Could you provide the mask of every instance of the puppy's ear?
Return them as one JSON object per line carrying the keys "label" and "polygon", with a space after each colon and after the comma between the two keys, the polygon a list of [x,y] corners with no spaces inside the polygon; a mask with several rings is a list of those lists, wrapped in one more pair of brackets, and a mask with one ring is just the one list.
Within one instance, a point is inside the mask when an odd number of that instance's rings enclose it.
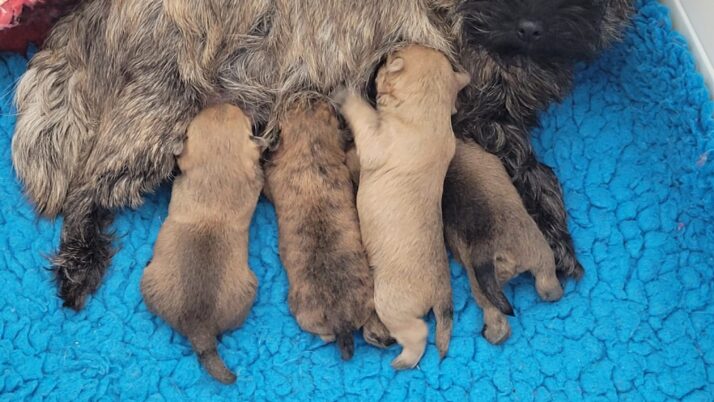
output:
{"label": "puppy's ear", "polygon": [[400,57],[395,57],[387,61],[386,71],[389,73],[395,73],[403,70],[404,68],[404,59]]}
{"label": "puppy's ear", "polygon": [[457,87],[459,91],[463,89],[470,83],[471,79],[471,77],[469,73],[463,72],[454,72],[457,85]]}

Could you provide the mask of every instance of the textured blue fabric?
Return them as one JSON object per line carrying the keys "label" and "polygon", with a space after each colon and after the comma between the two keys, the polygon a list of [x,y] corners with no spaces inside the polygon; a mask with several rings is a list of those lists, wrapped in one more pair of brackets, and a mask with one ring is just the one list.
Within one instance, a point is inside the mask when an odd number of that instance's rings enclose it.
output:
{"label": "textured blue fabric", "polygon": [[517,310],[511,339],[502,346],[490,346],[479,334],[483,318],[470,295],[467,277],[456,265],[452,266],[455,310],[454,335],[448,357],[440,363],[431,336],[428,350],[418,369],[395,374],[388,365],[399,349],[376,350],[358,338],[354,360],[342,363],[337,348],[299,330],[286,305],[287,280],[278,258],[274,210],[265,200],[259,204],[251,230],[250,263],[260,280],[258,300],[244,327],[224,336],[218,349],[239,376],[236,386],[221,386],[201,370],[186,340],[148,312],[139,294],[139,280],[168,207],[167,187],[150,197],[140,210],[122,212],[115,224],[119,251],[100,290],[80,314],[61,308],[44,257],[58,245],[59,224],[37,219],[23,196],[11,166],[10,144],[14,121],[11,101],[13,84],[25,69],[26,59],[12,54],[0,58],[0,399],[111,400],[115,399],[160,401],[257,399],[326,400],[485,400],[507,398],[524,401],[664,400],[711,401],[714,394],[714,263],[712,218],[714,165],[706,159],[714,147],[713,107],[683,39],[672,31],[666,9],[653,0],[643,2],[625,41],[579,72],[573,95],[544,114],[535,138],[540,155],[562,178],[576,246],[587,273],[579,284],[568,282],[564,299],[555,305],[539,301],[530,278],[518,278],[506,289]]}

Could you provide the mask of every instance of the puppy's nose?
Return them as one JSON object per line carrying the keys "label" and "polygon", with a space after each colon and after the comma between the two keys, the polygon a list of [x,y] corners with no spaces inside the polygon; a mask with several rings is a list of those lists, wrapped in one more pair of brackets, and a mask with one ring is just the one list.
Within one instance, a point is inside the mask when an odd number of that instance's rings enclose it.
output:
{"label": "puppy's nose", "polygon": [[518,23],[518,30],[517,30],[519,38],[525,41],[530,42],[539,40],[541,38],[543,31],[543,26],[541,22],[537,21],[523,20]]}

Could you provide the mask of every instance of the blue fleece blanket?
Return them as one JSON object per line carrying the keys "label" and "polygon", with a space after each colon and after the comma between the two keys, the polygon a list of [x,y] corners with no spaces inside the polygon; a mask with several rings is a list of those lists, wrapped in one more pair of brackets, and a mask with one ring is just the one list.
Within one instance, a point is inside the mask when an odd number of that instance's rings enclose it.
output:
{"label": "blue fleece blanket", "polygon": [[672,31],[666,9],[653,0],[645,0],[623,42],[590,66],[579,68],[574,94],[542,116],[542,128],[533,133],[542,159],[555,168],[563,184],[577,250],[587,272],[581,283],[567,283],[564,299],[556,304],[540,302],[530,278],[517,278],[506,290],[517,309],[512,338],[501,346],[491,346],[479,335],[483,317],[470,295],[467,277],[457,265],[452,266],[456,326],[448,358],[440,362],[431,337],[426,355],[417,369],[396,374],[388,365],[399,349],[376,350],[358,338],[354,360],[342,363],[337,349],[300,330],[286,305],[287,281],[277,253],[277,228],[273,207],[261,200],[250,231],[250,263],[261,282],[256,304],[244,327],[223,336],[218,350],[240,377],[235,386],[221,386],[200,369],[187,341],[147,311],[139,291],[139,281],[167,208],[169,193],[165,187],[136,211],[124,211],[114,223],[120,249],[99,292],[80,314],[61,308],[45,258],[58,244],[59,223],[37,219],[24,198],[11,166],[10,143],[15,119],[11,101],[14,84],[27,66],[24,57],[8,54],[0,56],[0,400],[140,400],[163,401],[198,400],[446,400],[450,401],[503,399],[548,401],[605,400],[666,400],[711,401],[714,394],[714,232],[712,219],[714,164],[707,160],[714,149],[713,107],[683,39]]}

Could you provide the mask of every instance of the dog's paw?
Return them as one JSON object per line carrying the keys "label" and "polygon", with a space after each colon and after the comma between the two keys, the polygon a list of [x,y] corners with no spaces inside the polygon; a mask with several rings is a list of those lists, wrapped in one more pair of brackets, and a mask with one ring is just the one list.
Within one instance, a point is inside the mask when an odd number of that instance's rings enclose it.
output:
{"label": "dog's paw", "polygon": [[511,328],[509,323],[505,316],[501,315],[497,318],[489,321],[489,322],[484,324],[482,331],[482,336],[490,342],[491,344],[498,345],[506,341],[510,337],[511,333]]}
{"label": "dog's paw", "polygon": [[391,346],[396,342],[394,338],[392,338],[388,330],[377,316],[376,312],[372,312],[370,317],[363,327],[363,336],[366,342],[371,345],[380,348],[385,348]]}
{"label": "dog's paw", "polygon": [[357,93],[354,89],[342,86],[335,89],[330,96],[333,102],[340,107],[347,103],[350,98],[357,97]]}
{"label": "dog's paw", "polygon": [[418,364],[419,360],[419,356],[416,356],[410,353],[406,353],[406,355],[404,351],[391,362],[391,366],[396,370],[402,370],[413,369]]}
{"label": "dog's paw", "polygon": [[557,301],[561,299],[563,295],[563,289],[561,285],[556,276],[551,274],[552,275],[536,276],[536,288],[539,295],[542,299],[546,301],[553,302]]}

